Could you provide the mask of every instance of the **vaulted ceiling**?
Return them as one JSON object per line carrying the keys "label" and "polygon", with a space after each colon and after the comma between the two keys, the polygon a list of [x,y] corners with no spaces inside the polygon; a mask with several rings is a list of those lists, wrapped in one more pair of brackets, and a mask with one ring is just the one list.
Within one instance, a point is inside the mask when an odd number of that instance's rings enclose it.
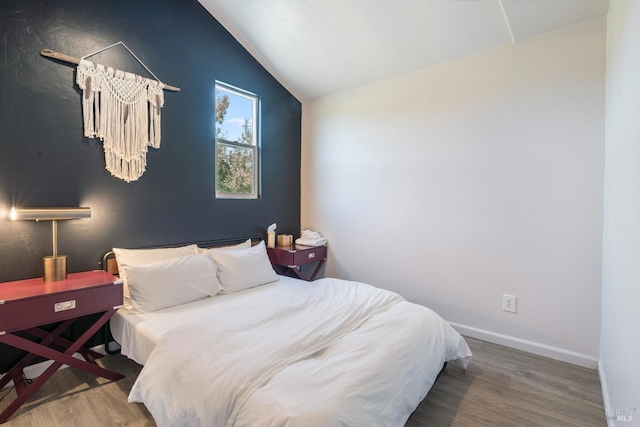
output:
{"label": "vaulted ceiling", "polygon": [[199,0],[202,5],[270,72],[299,100],[308,101],[344,90],[392,77],[501,45],[518,42],[551,31],[607,15],[610,0],[317,0]]}

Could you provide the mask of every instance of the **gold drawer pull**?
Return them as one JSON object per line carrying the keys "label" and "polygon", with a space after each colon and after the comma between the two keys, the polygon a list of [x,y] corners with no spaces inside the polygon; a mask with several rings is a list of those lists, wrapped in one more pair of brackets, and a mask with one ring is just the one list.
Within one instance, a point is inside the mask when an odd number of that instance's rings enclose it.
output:
{"label": "gold drawer pull", "polygon": [[71,300],[63,302],[57,303],[56,303],[54,307],[55,312],[57,312],[75,309],[76,305],[76,300]]}

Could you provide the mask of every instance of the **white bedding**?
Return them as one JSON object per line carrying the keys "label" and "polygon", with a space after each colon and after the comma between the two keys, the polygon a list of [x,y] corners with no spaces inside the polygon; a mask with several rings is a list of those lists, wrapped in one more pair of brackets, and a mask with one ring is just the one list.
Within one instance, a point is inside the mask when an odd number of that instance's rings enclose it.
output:
{"label": "white bedding", "polygon": [[[123,308],[118,310],[110,320],[110,327],[113,337],[121,347],[121,353],[140,364],[144,365],[155,346],[164,334],[175,328],[192,323],[197,322],[202,318],[220,309],[236,300],[240,302],[238,298],[233,295],[219,295],[213,298],[208,298],[150,313],[136,313]],[[249,289],[246,293],[253,293],[256,289]],[[224,300],[224,305],[219,303]]]}
{"label": "white bedding", "polygon": [[142,315],[122,314],[113,322],[112,328],[124,354],[145,365],[129,396],[130,401],[144,402],[159,426],[401,426],[427,393],[445,361],[461,358],[465,365],[472,355],[462,337],[431,310],[405,301],[395,294],[362,284],[334,279],[323,279],[310,283],[283,277],[279,282]]}

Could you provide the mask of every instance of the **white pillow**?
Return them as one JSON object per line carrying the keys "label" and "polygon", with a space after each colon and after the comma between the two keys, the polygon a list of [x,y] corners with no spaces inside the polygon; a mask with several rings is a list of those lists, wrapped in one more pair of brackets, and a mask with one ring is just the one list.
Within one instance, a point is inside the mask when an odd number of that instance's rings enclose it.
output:
{"label": "white pillow", "polygon": [[206,253],[209,251],[230,250],[251,248],[252,244],[251,239],[247,239],[247,240],[241,243],[235,245],[210,248],[203,248],[197,247],[198,254],[199,253]]}
{"label": "white pillow", "polygon": [[150,312],[200,299],[217,294],[222,288],[219,283],[216,274],[216,266],[208,256],[200,254],[181,257],[138,266],[126,267],[133,311],[143,313]]}
{"label": "white pillow", "polygon": [[258,245],[245,249],[221,251],[210,251],[206,254],[211,257],[217,266],[217,275],[224,291],[230,293],[261,285],[279,280],[268,258],[264,242],[262,240]]}
{"label": "white pillow", "polygon": [[129,310],[132,308],[127,276],[126,271],[126,267],[132,267],[189,255],[197,254],[197,244],[173,248],[145,249],[132,249],[112,248],[116,257],[116,261],[118,265],[119,275],[123,282],[124,307]]}

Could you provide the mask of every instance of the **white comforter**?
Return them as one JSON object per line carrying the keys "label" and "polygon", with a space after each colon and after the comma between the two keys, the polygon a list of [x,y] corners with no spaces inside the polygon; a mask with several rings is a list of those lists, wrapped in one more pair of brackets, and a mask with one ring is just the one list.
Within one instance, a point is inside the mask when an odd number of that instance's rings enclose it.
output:
{"label": "white comforter", "polygon": [[263,286],[261,292],[248,292],[241,304],[229,304],[228,309],[220,309],[195,324],[177,328],[164,335],[153,351],[132,389],[128,400],[144,403],[160,426],[401,426],[427,393],[445,361],[460,358],[467,362],[471,354],[463,338],[431,310],[405,301],[396,294],[360,283],[331,279],[323,279],[312,283],[286,283]]}

